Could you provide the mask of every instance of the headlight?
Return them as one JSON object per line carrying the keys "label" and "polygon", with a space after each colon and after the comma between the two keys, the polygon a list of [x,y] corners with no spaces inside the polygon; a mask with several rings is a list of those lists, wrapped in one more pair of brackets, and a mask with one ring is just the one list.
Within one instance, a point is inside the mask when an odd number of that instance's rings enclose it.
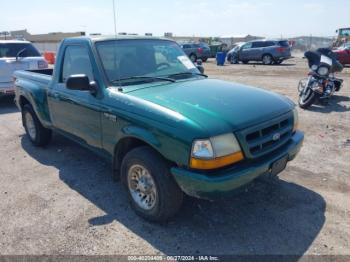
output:
{"label": "headlight", "polygon": [[295,132],[297,130],[299,121],[298,112],[296,106],[293,110],[293,132]]}
{"label": "headlight", "polygon": [[314,71],[316,71],[318,68],[318,66],[316,65],[312,65],[311,69]]}
{"label": "headlight", "polygon": [[327,67],[321,66],[317,71],[318,74],[322,76],[324,76],[328,74],[329,70]]}
{"label": "headlight", "polygon": [[218,168],[229,165],[242,160],[244,157],[238,142],[236,138],[232,133],[222,135],[203,140],[195,140],[192,147],[192,152],[190,162],[190,167],[197,169],[213,169]]}

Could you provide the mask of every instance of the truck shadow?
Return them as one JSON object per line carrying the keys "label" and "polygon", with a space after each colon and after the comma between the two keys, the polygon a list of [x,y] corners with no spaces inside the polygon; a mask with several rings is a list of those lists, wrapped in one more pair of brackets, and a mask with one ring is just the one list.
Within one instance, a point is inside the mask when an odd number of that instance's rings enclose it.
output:
{"label": "truck shadow", "polygon": [[121,184],[112,181],[109,164],[97,158],[94,154],[56,134],[51,144],[45,149],[39,149],[32,146],[26,136],[22,136],[21,145],[28,154],[43,165],[56,167],[59,171],[59,178],[73,190],[105,212],[105,216],[97,217],[92,217],[87,221],[81,221],[81,223],[89,223],[91,227],[104,226],[114,222],[120,223],[161,252],[168,255],[191,254],[208,254],[212,255],[229,254],[296,254],[295,261],[306,252],[322,228],[325,222],[325,201],[319,194],[299,185],[280,180],[273,184],[257,182],[245,192],[229,199],[212,202],[188,198],[178,216],[171,221],[161,225],[147,222],[136,216],[129,206],[125,192]]}
{"label": "truck shadow", "polygon": [[7,96],[5,97],[0,97],[0,114],[7,114],[12,113],[19,112],[19,111],[14,102],[14,96]]}

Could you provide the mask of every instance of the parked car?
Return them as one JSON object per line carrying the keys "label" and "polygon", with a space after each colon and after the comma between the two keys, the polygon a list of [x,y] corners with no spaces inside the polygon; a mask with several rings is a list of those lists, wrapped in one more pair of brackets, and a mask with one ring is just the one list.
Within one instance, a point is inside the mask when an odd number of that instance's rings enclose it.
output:
{"label": "parked car", "polygon": [[48,67],[48,64],[45,60],[40,54],[38,50],[29,42],[25,41],[3,40],[0,43],[0,96],[9,95],[14,95],[14,84],[12,74],[13,76],[14,71],[24,69],[22,70],[31,69],[43,69]]}
{"label": "parked car", "polygon": [[232,56],[233,54],[236,55],[241,47],[246,43],[244,42],[237,42],[239,43],[235,43],[232,47],[227,53],[226,59],[227,57],[227,62],[234,63],[238,63],[238,61],[234,59],[231,58],[233,58]]}
{"label": "parked car", "polygon": [[338,49],[332,51],[334,52],[336,56],[338,61],[344,65],[350,64],[350,43],[347,43],[338,48]]}
{"label": "parked car", "polygon": [[55,69],[15,71],[16,103],[22,113],[23,125],[30,141],[36,146],[48,145],[53,131],[63,134],[105,157],[112,163],[114,177],[122,180],[133,208],[141,216],[152,221],[163,221],[177,213],[186,194],[197,198],[214,199],[228,194],[262,176],[274,177],[281,172],[300,150],[303,140],[303,133],[297,130],[298,118],[294,103],[286,97],[258,88],[207,78],[194,65],[179,46],[171,40],[143,37],[121,37],[115,38],[69,38],[64,40],[59,49]]}
{"label": "parked car", "polygon": [[209,45],[205,43],[184,43],[186,44],[182,44],[181,46],[183,50],[191,60],[192,62],[196,62],[198,60],[196,59],[200,59],[204,62],[206,62],[209,57],[210,59],[211,55],[211,51]]}
{"label": "parked car", "polygon": [[230,62],[233,63],[239,63],[237,62],[247,63],[250,61],[262,61],[266,65],[270,65],[274,63],[277,64],[281,64],[285,60],[291,58],[291,48],[287,40],[254,40],[256,41],[251,41],[244,44],[234,50],[230,55]]}

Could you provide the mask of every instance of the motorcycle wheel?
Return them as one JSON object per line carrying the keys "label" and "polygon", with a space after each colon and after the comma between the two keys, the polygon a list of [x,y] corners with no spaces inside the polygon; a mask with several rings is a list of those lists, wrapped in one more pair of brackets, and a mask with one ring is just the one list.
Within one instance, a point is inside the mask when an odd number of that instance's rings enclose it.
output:
{"label": "motorcycle wheel", "polygon": [[317,95],[311,88],[305,87],[308,89],[304,92],[305,91],[301,92],[299,99],[299,104],[300,108],[305,109],[306,109],[312,105],[315,101],[317,99]]}

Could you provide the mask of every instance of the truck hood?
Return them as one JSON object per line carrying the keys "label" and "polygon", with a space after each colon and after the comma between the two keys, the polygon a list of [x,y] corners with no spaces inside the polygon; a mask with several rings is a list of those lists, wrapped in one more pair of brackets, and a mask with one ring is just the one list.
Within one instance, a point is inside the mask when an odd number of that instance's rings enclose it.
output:
{"label": "truck hood", "polygon": [[272,119],[293,109],[294,105],[289,99],[278,94],[261,89],[224,81],[211,79],[205,79],[201,80],[192,80],[154,86],[129,91],[128,94],[148,101],[174,111],[195,122],[211,135],[220,134],[226,132],[234,131]]}

